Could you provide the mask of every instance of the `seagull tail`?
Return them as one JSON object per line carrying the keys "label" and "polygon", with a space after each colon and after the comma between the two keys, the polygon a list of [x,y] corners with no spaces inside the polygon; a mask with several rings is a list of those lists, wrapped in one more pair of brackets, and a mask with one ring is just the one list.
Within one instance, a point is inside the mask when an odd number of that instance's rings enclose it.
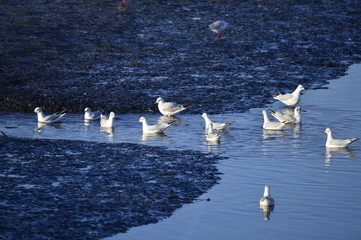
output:
{"label": "seagull tail", "polygon": [[277,112],[271,109],[268,110],[273,114],[274,114],[276,113]]}
{"label": "seagull tail", "polygon": [[61,114],[65,114],[65,113],[67,109],[65,109],[61,111],[56,113],[56,114],[60,115]]}
{"label": "seagull tail", "polygon": [[224,127],[227,127],[235,122],[236,121],[233,121],[231,122],[224,123],[227,125]]}

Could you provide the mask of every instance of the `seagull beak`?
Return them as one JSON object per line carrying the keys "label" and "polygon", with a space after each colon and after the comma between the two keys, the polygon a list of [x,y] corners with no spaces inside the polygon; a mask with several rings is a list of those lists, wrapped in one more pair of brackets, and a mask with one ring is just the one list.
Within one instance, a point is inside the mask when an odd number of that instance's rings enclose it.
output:
{"label": "seagull beak", "polygon": [[307,110],[301,109],[302,112],[307,112]]}

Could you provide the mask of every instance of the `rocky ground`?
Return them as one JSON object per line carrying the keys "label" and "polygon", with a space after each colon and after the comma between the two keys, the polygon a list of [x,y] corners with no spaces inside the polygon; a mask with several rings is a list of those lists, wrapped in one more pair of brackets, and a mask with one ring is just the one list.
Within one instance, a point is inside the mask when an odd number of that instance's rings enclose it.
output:
{"label": "rocky ground", "polygon": [[[54,1],[32,0],[28,1],[2,1],[0,5],[2,9],[0,35],[1,42],[0,69],[0,110],[30,112],[38,105],[48,112],[65,109],[69,112],[81,113],[86,106],[120,112],[142,112],[155,109],[153,103],[158,96],[186,104],[193,104],[189,112],[199,113],[206,110],[211,113],[230,111],[235,112],[261,106],[271,101],[270,95],[279,91],[292,91],[299,83],[309,88],[318,88],[327,81],[343,75],[349,65],[361,61],[361,4],[357,1],[294,1],[229,0],[193,1],[177,0],[171,1],[129,0],[127,5],[123,5],[120,0],[96,0],[92,1],[64,0]],[[228,21],[231,26],[220,39],[215,39],[215,34],[206,28],[209,24],[218,19]]]}
{"label": "rocky ground", "polygon": [[125,231],[131,227],[153,223],[170,216],[174,210],[185,204],[192,202],[218,182],[220,174],[215,165],[221,158],[211,154],[206,154],[190,151],[172,151],[161,148],[132,144],[107,144],[76,141],[19,139],[7,137],[0,137],[0,156],[1,160],[0,175],[0,239],[97,239]]}

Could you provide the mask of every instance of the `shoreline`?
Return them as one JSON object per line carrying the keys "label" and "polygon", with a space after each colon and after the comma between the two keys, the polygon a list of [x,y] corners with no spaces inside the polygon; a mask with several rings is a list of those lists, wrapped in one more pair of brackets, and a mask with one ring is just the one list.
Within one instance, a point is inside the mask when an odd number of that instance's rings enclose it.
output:
{"label": "shoreline", "polygon": [[[228,1],[222,4],[188,3],[177,1],[169,3],[133,1],[126,6],[97,0],[90,3],[68,0],[57,4],[42,0],[35,6],[31,1],[23,2],[1,3],[5,13],[2,19],[3,27],[0,31],[5,49],[0,59],[3,63],[0,69],[0,110],[16,112],[32,112],[35,107],[41,107],[48,112],[56,112],[66,109],[72,113],[82,113],[85,107],[121,113],[142,113],[156,110],[153,102],[161,95],[165,100],[192,105],[188,113],[200,113],[206,109],[211,113],[241,112],[270,103],[267,97],[279,91],[291,92],[299,83],[317,90],[329,80],[343,76],[350,65],[361,61],[360,31],[361,13],[360,6],[347,4],[340,1],[324,3],[306,3],[302,1],[284,2],[239,2]],[[224,18],[232,27],[217,41],[213,33],[203,27],[218,18]]]}

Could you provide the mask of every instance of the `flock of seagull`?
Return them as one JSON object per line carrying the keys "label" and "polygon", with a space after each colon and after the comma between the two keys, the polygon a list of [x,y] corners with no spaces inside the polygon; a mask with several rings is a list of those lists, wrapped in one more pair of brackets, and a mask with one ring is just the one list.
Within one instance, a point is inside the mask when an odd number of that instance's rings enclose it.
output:
{"label": "flock of seagull", "polygon": [[[271,121],[265,109],[262,112],[264,120],[263,125],[263,129],[268,130],[282,130],[289,124],[297,124],[301,123],[301,112],[306,112],[299,106],[297,106],[293,109],[288,109],[288,112],[275,111],[270,109],[271,115],[279,121]],[[206,112],[201,115],[205,119],[206,141],[219,141],[221,136],[218,132],[222,131],[235,122],[213,122],[208,116]],[[84,111],[84,121],[91,121],[100,119],[100,126],[104,128],[110,128],[114,127],[114,120],[116,117],[114,112],[110,112],[109,117],[108,117],[101,111],[92,112],[90,108],[86,107]],[[189,107],[173,102],[166,102],[162,97],[158,97],[155,102],[158,106],[159,112],[165,116],[173,116],[183,111]],[[301,91],[307,90],[302,85],[298,85],[296,89],[291,93],[273,95],[273,98],[280,101],[286,105],[292,107],[300,102]],[[143,134],[157,134],[162,133],[176,121],[166,122],[161,122],[153,125],[149,124],[143,115],[139,120],[142,124],[142,128]],[[343,139],[337,139],[332,136],[332,132],[330,128],[326,128],[324,132],[327,134],[326,147],[331,148],[345,148],[354,141],[358,140],[357,138]],[[52,123],[60,121],[65,114],[64,112],[56,113],[52,115],[45,115],[40,107],[36,107],[34,111],[37,115],[39,123]]]}
{"label": "flock of seagull", "polygon": [[[263,129],[268,130],[281,130],[286,127],[287,124],[297,124],[301,123],[301,112],[306,111],[297,106],[293,109],[287,109],[291,112],[285,113],[278,111],[270,110],[271,114],[277,121],[270,121],[270,120],[265,109],[262,112],[264,118]],[[206,141],[219,141],[221,136],[218,132],[222,131],[235,122],[213,122],[208,116],[206,112],[201,115],[205,119]],[[88,106],[84,111],[84,121],[91,121],[100,119],[100,127],[110,128],[114,127],[114,120],[116,117],[114,112],[110,112],[109,117],[108,117],[101,111],[92,112]],[[183,111],[189,107],[173,102],[167,102],[161,97],[156,99],[155,104],[158,104],[158,108],[160,113],[165,116],[173,116]],[[293,107],[300,102],[301,91],[307,90],[302,85],[298,85],[296,89],[291,93],[272,95],[273,98],[280,101],[289,107]],[[152,125],[148,124],[147,119],[143,116],[138,119],[142,124],[142,128],[143,134],[157,134],[162,133],[176,121],[162,122]],[[332,136],[332,132],[330,128],[326,128],[324,132],[327,134],[326,147],[329,148],[347,148],[349,144],[357,140],[357,138],[343,139],[337,139]],[[37,115],[39,123],[51,123],[60,121],[65,114],[64,112],[56,113],[55,114],[46,116],[40,107],[36,107],[34,111]],[[273,209],[274,201],[270,194],[270,188],[267,184],[264,189],[264,193],[259,202],[261,208],[268,210]]]}
{"label": "flock of seagull", "polygon": [[[268,130],[281,130],[288,124],[297,124],[301,123],[301,112],[305,111],[307,110],[302,110],[300,106],[296,106],[290,114],[285,114],[279,111],[270,110],[271,114],[279,122],[271,122],[268,117],[267,113],[264,109],[262,112],[264,119],[263,129]],[[306,90],[302,85],[298,85],[294,92],[285,94],[272,95],[274,99],[278,100],[288,106],[291,107],[298,104],[300,101],[301,92]],[[333,138],[331,128],[326,128],[324,132],[327,136],[326,145],[325,143],[326,148],[346,148],[353,142],[359,139],[356,138],[344,139],[337,139]],[[264,193],[259,202],[260,206],[263,210],[265,214],[265,220],[268,220],[269,216],[269,212],[273,209],[275,203],[273,198],[270,195],[270,188],[267,184],[264,189]]]}

